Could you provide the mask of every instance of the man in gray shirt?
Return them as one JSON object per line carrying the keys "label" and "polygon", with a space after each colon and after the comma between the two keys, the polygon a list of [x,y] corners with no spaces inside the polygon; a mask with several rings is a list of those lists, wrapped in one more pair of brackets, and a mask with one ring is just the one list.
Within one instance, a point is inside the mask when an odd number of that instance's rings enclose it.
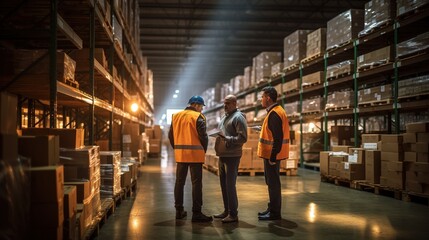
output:
{"label": "man in gray shirt", "polygon": [[[215,147],[217,156],[219,156],[219,174],[224,206],[224,212],[213,216],[216,218],[222,218],[222,222],[225,223],[238,222],[238,201],[236,187],[236,181],[238,172],[238,168],[242,154],[242,146],[247,140],[247,125],[245,117],[241,111],[237,109],[237,98],[233,95],[227,95],[224,100],[224,105],[225,115],[219,124],[219,128],[223,136],[218,136]],[[218,149],[224,149],[221,151]]]}

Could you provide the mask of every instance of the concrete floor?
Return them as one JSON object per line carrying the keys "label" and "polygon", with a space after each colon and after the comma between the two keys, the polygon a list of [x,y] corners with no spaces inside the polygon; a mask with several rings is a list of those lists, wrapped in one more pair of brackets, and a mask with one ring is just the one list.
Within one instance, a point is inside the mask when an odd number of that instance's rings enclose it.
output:
{"label": "concrete floor", "polygon": [[[185,188],[185,208],[188,212],[188,217],[183,220],[176,220],[175,215],[173,191],[175,179],[175,166],[173,153],[164,147],[161,158],[151,158],[140,169],[141,174],[137,184],[137,192],[135,196],[127,199],[121,204],[103,226],[97,239],[242,239],[314,239],[428,239],[429,233],[429,207],[424,205],[402,201],[387,197],[321,182],[319,173],[311,170],[299,169],[298,176],[282,176],[283,202],[282,215],[283,219],[276,221],[258,221],[257,212],[265,209],[268,198],[267,191],[263,176],[238,176],[237,186],[239,203],[239,223],[223,224],[217,219],[210,223],[191,223],[191,182],[187,182]],[[203,212],[210,215],[220,213],[223,209],[222,201],[218,177],[204,169],[203,178],[203,195],[204,199]]]}

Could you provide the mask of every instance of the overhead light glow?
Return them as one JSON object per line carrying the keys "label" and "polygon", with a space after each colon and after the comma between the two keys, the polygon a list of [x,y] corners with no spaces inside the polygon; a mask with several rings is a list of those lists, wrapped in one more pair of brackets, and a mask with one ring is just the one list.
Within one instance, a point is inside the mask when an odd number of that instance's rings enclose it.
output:
{"label": "overhead light glow", "polygon": [[179,95],[175,94],[174,93],[173,98],[177,98],[178,96]]}
{"label": "overhead light glow", "polygon": [[137,103],[132,103],[131,107],[131,111],[133,112],[137,112],[137,111],[139,107]]}
{"label": "overhead light glow", "polygon": [[180,92],[177,88],[177,90],[175,90],[175,93],[178,94]]}

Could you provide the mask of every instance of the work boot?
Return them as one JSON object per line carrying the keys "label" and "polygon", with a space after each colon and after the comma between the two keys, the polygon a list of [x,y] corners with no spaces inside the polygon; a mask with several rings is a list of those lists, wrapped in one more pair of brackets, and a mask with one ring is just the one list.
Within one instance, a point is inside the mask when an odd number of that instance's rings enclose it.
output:
{"label": "work boot", "polygon": [[182,219],[186,217],[187,216],[187,212],[182,209],[180,210],[176,210],[176,219]]}
{"label": "work boot", "polygon": [[228,216],[228,212],[226,211],[223,212],[219,214],[213,215],[214,218],[221,218],[222,219],[227,217]]}
{"label": "work boot", "polygon": [[195,213],[194,211],[192,218],[192,222],[210,222],[214,219],[210,216],[208,216],[202,213],[203,212]]}
{"label": "work boot", "polygon": [[222,221],[222,223],[227,223],[238,222],[238,216],[232,217],[234,216],[229,215],[220,221]]}
{"label": "work boot", "polygon": [[270,212],[270,203],[268,203],[267,209],[265,211],[259,212],[258,211],[258,216],[262,216],[265,215]]}

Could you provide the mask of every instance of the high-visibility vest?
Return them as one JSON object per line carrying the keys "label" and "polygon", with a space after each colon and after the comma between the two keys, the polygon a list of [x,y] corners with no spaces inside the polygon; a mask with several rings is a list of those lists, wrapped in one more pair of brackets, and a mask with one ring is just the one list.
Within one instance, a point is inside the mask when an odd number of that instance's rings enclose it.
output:
{"label": "high-visibility vest", "polygon": [[200,163],[204,163],[205,157],[205,152],[203,147],[199,139],[197,128],[197,120],[200,116],[204,118],[204,115],[196,111],[192,110],[184,110],[178,113],[173,114],[172,121],[173,126],[174,146],[174,150],[176,162]]}
{"label": "high-visibility vest", "polygon": [[258,144],[258,148],[257,155],[262,158],[266,159],[270,159],[273,145],[274,141],[272,133],[268,127],[268,120],[270,115],[273,111],[277,113],[280,117],[282,121],[282,127],[283,135],[282,146],[280,152],[276,155],[276,160],[281,160],[289,158],[289,142],[290,136],[288,120],[287,116],[283,108],[279,105],[274,107],[270,110],[265,118],[261,129],[260,136]]}

